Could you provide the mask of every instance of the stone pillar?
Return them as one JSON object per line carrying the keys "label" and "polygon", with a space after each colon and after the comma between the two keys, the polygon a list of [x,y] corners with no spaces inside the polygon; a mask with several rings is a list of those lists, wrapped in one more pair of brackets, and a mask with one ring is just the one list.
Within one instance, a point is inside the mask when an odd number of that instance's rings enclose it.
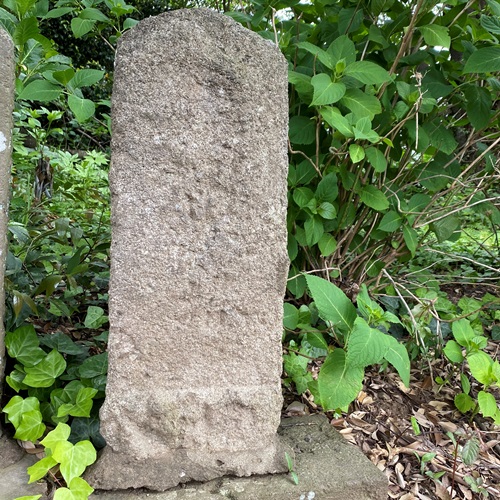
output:
{"label": "stone pillar", "polygon": [[112,198],[112,234],[110,299],[109,376],[105,403],[101,411],[101,429],[108,445],[86,478],[99,489],[147,488],[161,491],[187,481],[204,481],[226,475],[246,476],[286,470],[284,455],[277,438],[282,398],[280,385],[282,313],[288,263],[286,247],[287,105],[287,63],[275,46],[229,18],[206,9],[177,11],[143,20],[122,38],[118,47],[112,103],[113,134],[110,179]]}
{"label": "stone pillar", "polygon": [[14,46],[9,34],[0,27],[0,396],[2,395],[5,364],[4,324],[5,304],[4,277],[7,249],[7,232],[12,150],[11,136],[13,124],[12,115],[14,104],[15,73]]}

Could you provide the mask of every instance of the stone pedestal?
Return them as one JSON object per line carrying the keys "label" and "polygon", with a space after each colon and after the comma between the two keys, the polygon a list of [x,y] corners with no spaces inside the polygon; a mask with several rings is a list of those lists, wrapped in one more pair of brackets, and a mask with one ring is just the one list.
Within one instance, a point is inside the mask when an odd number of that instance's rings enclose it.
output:
{"label": "stone pedestal", "polygon": [[286,471],[286,461],[276,433],[280,421],[282,305],[287,275],[286,226],[287,128],[287,63],[274,45],[218,13],[202,9],[177,11],[144,20],[122,38],[118,47],[112,103],[113,134],[110,178],[112,197],[112,232],[110,302],[109,373],[106,399],[101,412],[102,433],[108,445],[87,477],[94,487],[105,489],[147,488],[161,491],[188,481],[204,481],[227,475],[244,476]]}
{"label": "stone pedestal", "polygon": [[0,26],[0,398],[2,393],[5,365],[4,323],[5,305],[4,276],[7,251],[7,232],[12,152],[11,136],[13,123],[12,116],[14,104],[14,85],[15,73],[14,46],[9,35]]}

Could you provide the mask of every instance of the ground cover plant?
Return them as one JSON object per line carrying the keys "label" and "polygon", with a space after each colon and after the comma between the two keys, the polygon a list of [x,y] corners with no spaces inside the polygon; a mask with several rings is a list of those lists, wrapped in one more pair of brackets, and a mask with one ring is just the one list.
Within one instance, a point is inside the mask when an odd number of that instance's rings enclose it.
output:
{"label": "ground cover plant", "polygon": [[[391,493],[447,498],[495,495],[494,477],[483,469],[468,470],[487,448],[493,467],[500,467],[494,424],[500,424],[498,401],[500,370],[496,348],[500,336],[499,249],[500,209],[499,121],[500,59],[500,4],[497,0],[436,2],[431,0],[351,2],[347,0],[289,1],[259,0],[234,4],[202,3],[222,11],[279,46],[288,62],[290,90],[288,249],[291,263],[284,308],[284,385],[287,403],[300,401],[305,411],[326,411],[339,428],[356,431],[367,414],[381,416],[387,408],[373,410],[373,400],[382,401],[374,387],[390,383],[406,397],[422,386],[432,401],[447,400],[447,425],[433,445],[451,448],[448,471],[439,468],[428,441],[400,471],[394,454],[385,455],[377,444],[370,458],[392,472]],[[58,498],[87,498],[90,491],[79,477],[103,442],[98,433],[98,410],[104,396],[106,369],[107,284],[109,277],[109,105],[114,49],[118,38],[144,16],[173,8],[195,6],[188,2],[89,0],[3,0],[0,4],[0,22],[13,37],[17,57],[15,124],[8,258],[5,284],[7,296],[6,343],[10,359],[3,413],[19,439],[45,447],[47,457],[30,473],[33,481],[60,466],[61,473],[52,476]],[[437,424],[412,399],[404,426],[394,418],[380,434],[397,447],[410,433],[420,444]],[[404,471],[417,467],[416,481],[401,480]],[[75,462],[78,474],[70,473],[64,465]],[[368,454],[366,439],[356,441]]]}

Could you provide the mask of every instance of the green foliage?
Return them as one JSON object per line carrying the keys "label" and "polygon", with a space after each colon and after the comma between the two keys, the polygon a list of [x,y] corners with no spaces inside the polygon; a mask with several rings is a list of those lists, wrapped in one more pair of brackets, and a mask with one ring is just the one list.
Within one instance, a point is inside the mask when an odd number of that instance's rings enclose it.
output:
{"label": "green foliage", "polygon": [[477,322],[474,329],[469,319],[462,319],[452,323],[453,339],[448,340],[444,349],[445,356],[453,363],[461,364],[467,361],[468,367],[472,377],[484,388],[477,393],[477,402],[470,394],[470,382],[466,379],[461,382],[463,391],[455,396],[455,404],[459,411],[466,413],[470,411],[474,413],[478,411],[486,418],[492,418],[496,424],[500,424],[500,412],[494,395],[487,390],[496,387],[500,387],[500,365],[498,361],[493,359],[483,350],[487,344],[487,339],[478,328]]}
{"label": "green foliage", "polygon": [[[284,367],[287,374],[293,381],[299,393],[309,390],[313,393],[317,402],[326,410],[334,410],[347,407],[357,396],[362,387],[365,366],[387,362],[394,366],[407,386],[409,382],[410,361],[405,347],[387,332],[389,325],[400,321],[393,314],[383,311],[381,307],[369,297],[365,285],[357,298],[358,311],[347,297],[337,286],[319,277],[308,275],[306,279],[310,295],[315,302],[308,307],[303,305],[299,311],[290,304],[285,304],[286,324],[299,330],[300,348],[298,352],[291,351],[284,358]],[[308,369],[309,362],[316,357],[323,358],[317,380],[313,380],[312,375]],[[310,311],[315,309],[322,323],[320,331],[315,328],[316,321]],[[328,345],[332,340],[340,346]]]}
{"label": "green foliage", "polygon": [[[333,277],[346,276],[358,283],[379,278],[382,268],[403,264],[416,255],[419,247],[432,242],[433,237],[440,243],[458,237],[462,228],[459,213],[469,209],[476,213],[487,211],[495,218],[499,217],[498,207],[491,201],[497,196],[498,168],[488,163],[498,144],[498,114],[495,110],[500,84],[496,74],[498,2],[489,2],[485,14],[455,2],[419,4],[413,11],[399,1],[383,4],[365,3],[354,8],[348,1],[285,4],[258,0],[230,15],[278,44],[288,61],[290,86],[289,255],[292,262],[288,292],[298,300],[307,292],[301,271],[328,269]],[[323,189],[326,178],[330,189]]]}

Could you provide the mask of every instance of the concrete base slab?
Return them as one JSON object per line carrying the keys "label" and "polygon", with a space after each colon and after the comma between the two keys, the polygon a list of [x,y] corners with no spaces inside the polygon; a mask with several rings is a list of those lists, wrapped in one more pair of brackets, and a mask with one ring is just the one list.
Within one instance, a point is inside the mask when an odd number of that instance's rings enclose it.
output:
{"label": "concrete base slab", "polygon": [[288,418],[283,420],[280,430],[283,439],[294,452],[295,471],[299,479],[299,484],[295,485],[288,474],[269,475],[244,478],[227,477],[200,484],[192,483],[161,493],[156,493],[145,490],[133,490],[108,492],[96,491],[90,498],[97,500],[216,500],[224,498],[234,500],[387,500],[388,484],[385,475],[379,470],[356,448],[350,444],[336,431],[332,428],[325,416],[315,415],[306,417]]}
{"label": "concrete base slab", "polygon": [[39,483],[28,484],[29,478],[27,472],[27,468],[35,463],[37,460],[36,456],[25,454],[14,442],[8,441],[3,436],[0,442],[0,457],[5,457],[6,461],[0,462],[0,500],[13,500],[17,497],[35,495],[42,495],[42,500],[46,498],[47,486],[45,482]]}

